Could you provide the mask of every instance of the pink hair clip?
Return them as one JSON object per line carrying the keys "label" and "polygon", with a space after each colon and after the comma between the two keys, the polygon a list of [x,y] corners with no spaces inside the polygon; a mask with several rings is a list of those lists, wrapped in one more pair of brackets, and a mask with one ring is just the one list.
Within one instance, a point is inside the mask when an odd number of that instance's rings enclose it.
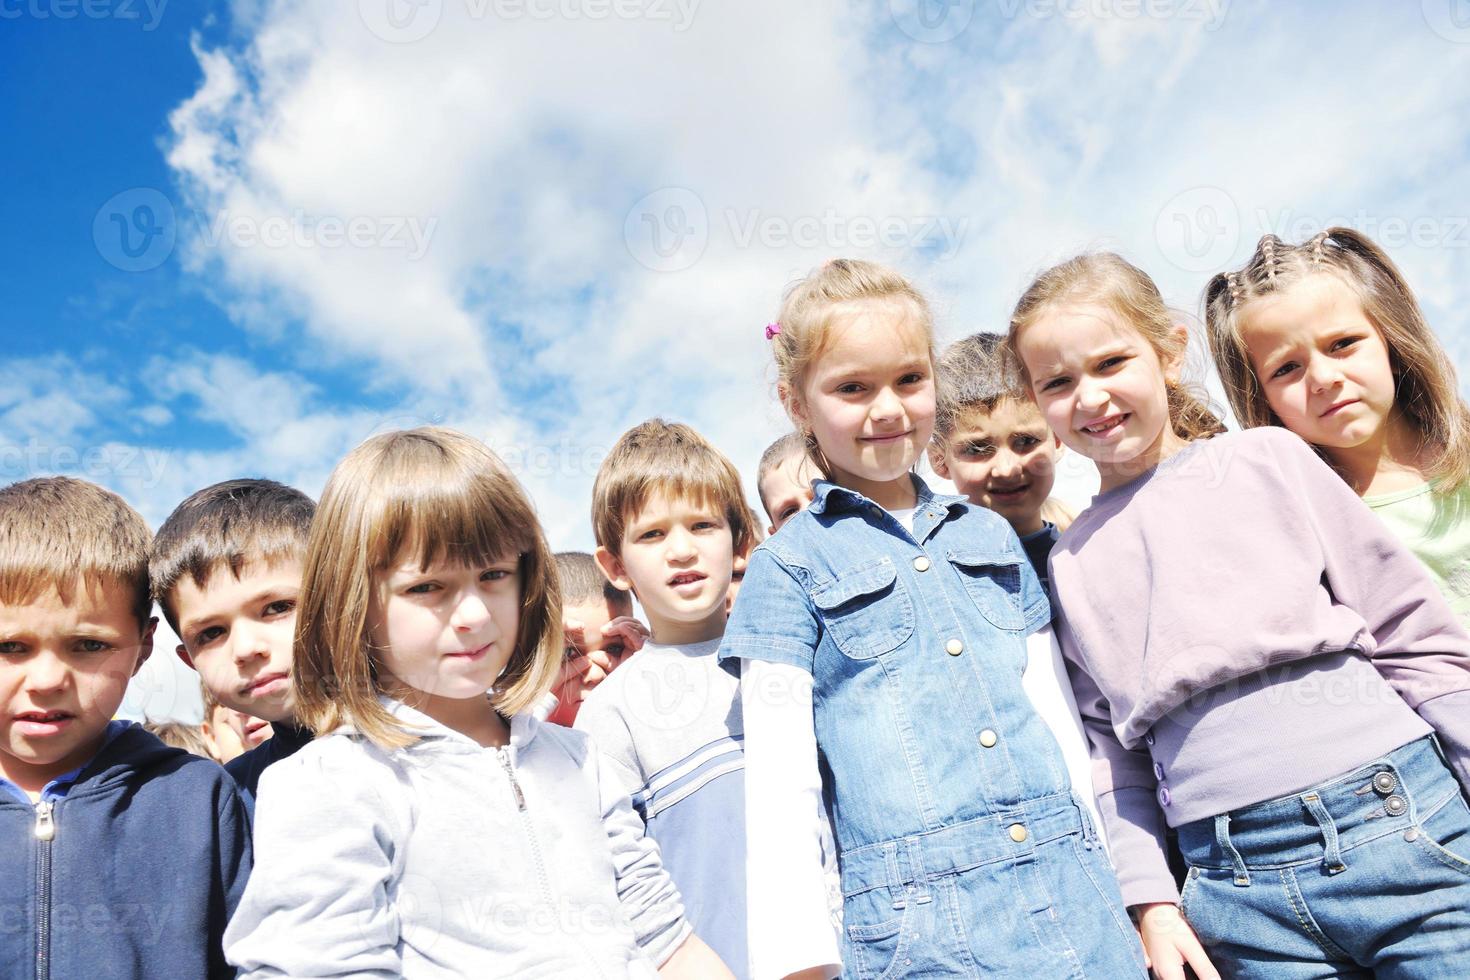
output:
{"label": "pink hair clip", "polygon": [[780,322],[771,322],[766,325],[764,329],[766,340],[770,340],[780,333],[781,327]]}

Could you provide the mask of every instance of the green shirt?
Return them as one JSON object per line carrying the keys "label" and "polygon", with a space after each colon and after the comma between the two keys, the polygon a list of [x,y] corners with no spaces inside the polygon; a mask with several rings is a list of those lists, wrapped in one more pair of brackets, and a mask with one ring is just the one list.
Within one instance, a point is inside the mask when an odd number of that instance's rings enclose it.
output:
{"label": "green shirt", "polygon": [[1470,628],[1470,483],[1449,495],[1434,494],[1430,482],[1399,492],[1363,497],[1364,501],[1385,523],[1424,563],[1461,622]]}

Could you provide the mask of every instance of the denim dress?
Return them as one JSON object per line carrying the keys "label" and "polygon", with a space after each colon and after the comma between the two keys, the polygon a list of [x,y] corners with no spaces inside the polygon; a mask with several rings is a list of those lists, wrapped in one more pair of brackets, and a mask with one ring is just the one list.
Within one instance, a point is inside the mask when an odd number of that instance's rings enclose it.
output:
{"label": "denim dress", "polygon": [[1050,622],[1049,602],[1009,524],[959,497],[935,495],[915,476],[918,499],[912,534],[890,514],[857,492],[821,481],[811,506],[755,550],[721,647],[721,659],[745,658],[790,664],[812,673],[814,723],[825,798],[837,844],[843,900],[844,977],[934,977],[1123,978],[1144,976],[1141,948],[1122,904],[1114,876],[1085,808],[1073,797],[1060,749],[1022,690],[1027,636]]}

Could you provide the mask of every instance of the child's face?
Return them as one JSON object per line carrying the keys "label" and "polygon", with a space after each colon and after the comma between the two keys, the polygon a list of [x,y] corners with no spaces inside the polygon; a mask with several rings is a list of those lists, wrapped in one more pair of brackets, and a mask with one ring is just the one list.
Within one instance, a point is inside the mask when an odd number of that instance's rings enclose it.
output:
{"label": "child's face", "polygon": [[1366,315],[1355,293],[1335,276],[1318,273],[1278,293],[1250,301],[1239,327],[1255,374],[1272,410],[1286,427],[1309,442],[1327,449],[1351,449],[1382,435],[1394,405],[1395,385],[1388,352],[1381,333]]}
{"label": "child's face", "polygon": [[1162,363],[1152,345],[1137,331],[1118,323],[1113,313],[1103,307],[1085,306],[1058,306],[1044,312],[1019,338],[1018,351],[1032,380],[1034,395],[1048,425],[1066,446],[1099,463],[1103,490],[1123,484],[1181,444],[1169,423],[1166,380],[1177,380],[1177,365]]}
{"label": "child's face", "polygon": [[828,349],[814,361],[800,397],[787,403],[796,421],[809,427],[832,469],[833,481],[861,492],[901,479],[922,453],[932,434],[935,414],[935,391],[927,337],[904,305],[862,302],[834,315]]}
{"label": "child's face", "polygon": [[208,713],[202,728],[206,741],[222,764],[232,760],[244,752],[254,748],[270,738],[273,733],[270,723],[222,705],[216,705]]}
{"label": "child's face", "polygon": [[558,707],[547,719],[555,723],[570,726],[588,692],[592,690],[636,649],[626,632],[607,629],[615,620],[632,615],[631,604],[609,602],[604,600],[567,606],[563,608],[564,628],[564,660],[553,691],[558,700]]}
{"label": "child's face", "polygon": [[661,643],[685,643],[714,638],[722,631],[726,596],[732,576],[734,558],[732,532],[724,513],[710,504],[655,492],[637,514],[631,515],[623,532],[620,555],[615,556],[606,548],[598,548],[597,559],[610,579],[620,588],[632,589],[649,618],[655,640]]}
{"label": "child's face", "polygon": [[461,700],[482,698],[508,664],[514,652],[519,624],[521,589],[518,557],[509,557],[470,567],[441,561],[422,571],[416,557],[374,576],[375,593],[369,611],[369,629],[376,648],[379,670],[391,688],[393,680],[435,699]]}
{"label": "child's face", "polygon": [[930,450],[935,472],[951,481],[974,504],[996,511],[1022,536],[1042,529],[1041,507],[1051,492],[1055,475],[1055,463],[1061,445],[1034,404],[1005,397],[989,411],[977,407],[961,417],[941,450]]}
{"label": "child's face", "polygon": [[68,605],[53,589],[25,605],[0,604],[0,774],[30,792],[39,791],[47,782],[86,763],[99,749],[105,728],[123,701],[129,681],[150,653],[154,623],[138,624],[131,591],[119,583],[78,584]]}
{"label": "child's face", "polygon": [[773,534],[809,505],[813,498],[812,483],[818,476],[805,453],[792,454],[768,471],[758,486],[758,492],[772,522],[769,526],[768,533]]}
{"label": "child's face", "polygon": [[293,635],[303,567],[298,559],[284,559],[269,563],[251,560],[242,567],[238,578],[226,568],[215,569],[201,589],[185,574],[173,590],[181,640],[178,655],[198,671],[204,684],[218,703],[268,722],[291,720],[294,710],[292,686]]}

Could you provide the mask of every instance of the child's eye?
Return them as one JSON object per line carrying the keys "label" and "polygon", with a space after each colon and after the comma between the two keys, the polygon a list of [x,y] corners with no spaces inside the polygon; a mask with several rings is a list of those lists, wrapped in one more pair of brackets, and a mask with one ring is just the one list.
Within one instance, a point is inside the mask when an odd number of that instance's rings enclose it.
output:
{"label": "child's eye", "polygon": [[779,515],[783,520],[788,519],[799,512],[799,507],[792,505],[782,510]]}
{"label": "child's eye", "polygon": [[481,575],[481,580],[495,582],[501,581],[509,577],[512,573],[505,569],[488,569]]}
{"label": "child's eye", "polygon": [[839,386],[836,390],[841,394],[854,394],[858,393],[862,390],[862,386],[855,382],[851,382]]}
{"label": "child's eye", "polygon": [[919,383],[925,380],[925,375],[916,372],[904,375],[899,382],[900,385],[911,385]]}
{"label": "child's eye", "polygon": [[423,582],[408,587],[405,591],[406,594],[419,595],[428,594],[439,589],[438,583],[432,582]]}
{"label": "child's eye", "polygon": [[198,631],[194,636],[193,641],[196,647],[201,647],[224,635],[225,631],[222,627],[212,626]]}
{"label": "child's eye", "polygon": [[622,657],[626,654],[627,650],[626,646],[622,644],[611,644],[603,649],[610,659],[616,660]]}
{"label": "child's eye", "polygon": [[0,643],[0,655],[5,655],[9,656],[26,653],[26,645],[19,641],[4,641]]}
{"label": "child's eye", "polygon": [[640,534],[637,540],[653,540],[662,534],[662,531],[657,529],[651,529]]}
{"label": "child's eye", "polygon": [[963,450],[963,454],[972,458],[986,458],[994,454],[994,446],[988,443],[968,443]]}
{"label": "child's eye", "polygon": [[582,656],[581,652],[575,645],[567,645],[564,649],[563,656],[565,661],[570,662],[575,660]]}
{"label": "child's eye", "polygon": [[1013,444],[1018,451],[1028,450],[1039,444],[1040,440],[1033,436],[1020,436],[1013,440]]}
{"label": "child's eye", "polygon": [[266,606],[264,611],[267,616],[274,616],[283,615],[292,611],[296,605],[295,600],[287,599],[282,599],[271,602]]}
{"label": "child's eye", "polygon": [[1271,380],[1279,379],[1296,370],[1297,366],[1296,362],[1286,362],[1277,368],[1271,375]]}
{"label": "child's eye", "polygon": [[1105,359],[1099,365],[1099,370],[1106,370],[1121,364],[1127,359],[1122,356],[1114,356]]}
{"label": "child's eye", "polygon": [[90,638],[87,638],[77,641],[77,648],[80,652],[89,653],[94,653],[103,652],[110,649],[110,645],[103,641]]}
{"label": "child's eye", "polygon": [[1330,348],[1333,352],[1347,349],[1359,342],[1363,338],[1355,336],[1342,338],[1333,343]]}
{"label": "child's eye", "polygon": [[1057,390],[1069,383],[1071,378],[1062,377],[1054,378],[1042,383],[1039,388],[1040,391],[1047,392]]}

